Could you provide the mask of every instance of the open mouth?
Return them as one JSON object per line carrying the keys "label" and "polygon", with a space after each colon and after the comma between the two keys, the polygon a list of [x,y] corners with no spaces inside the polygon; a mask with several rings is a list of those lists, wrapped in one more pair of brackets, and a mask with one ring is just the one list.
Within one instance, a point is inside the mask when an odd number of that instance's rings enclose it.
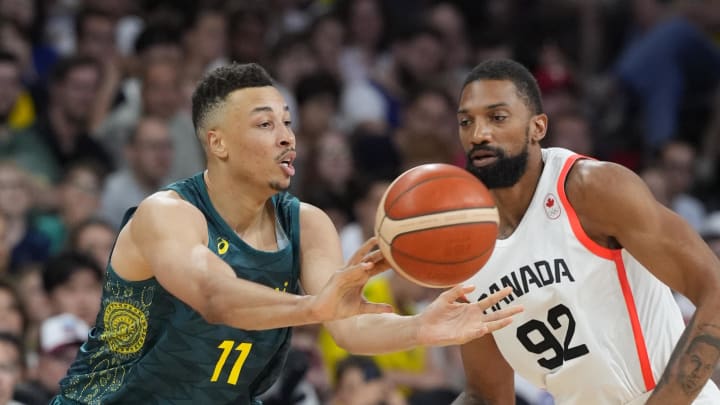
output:
{"label": "open mouth", "polygon": [[472,153],[470,157],[473,165],[477,167],[488,165],[496,161],[498,157],[497,153],[487,150],[479,150]]}
{"label": "open mouth", "polygon": [[296,156],[296,152],[290,151],[281,156],[279,163],[286,175],[291,176],[295,175],[295,169],[293,165],[293,161],[295,160]]}

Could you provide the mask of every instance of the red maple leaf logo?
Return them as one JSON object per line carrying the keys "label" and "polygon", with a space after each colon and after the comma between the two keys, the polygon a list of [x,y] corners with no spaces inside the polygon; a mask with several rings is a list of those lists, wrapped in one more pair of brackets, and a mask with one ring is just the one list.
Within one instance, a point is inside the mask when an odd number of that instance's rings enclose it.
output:
{"label": "red maple leaf logo", "polygon": [[552,198],[548,198],[546,201],[546,207],[551,208],[554,206],[555,202],[556,201]]}

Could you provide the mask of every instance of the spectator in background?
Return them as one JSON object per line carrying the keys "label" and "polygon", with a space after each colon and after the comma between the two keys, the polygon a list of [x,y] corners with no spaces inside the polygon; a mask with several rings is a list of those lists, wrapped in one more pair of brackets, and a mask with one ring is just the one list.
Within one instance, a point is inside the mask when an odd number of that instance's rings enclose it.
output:
{"label": "spectator in background", "polygon": [[25,310],[27,317],[27,326],[25,330],[24,344],[27,351],[33,353],[37,351],[37,345],[40,324],[51,315],[52,311],[49,300],[43,287],[42,272],[43,269],[41,264],[31,264],[20,268],[17,273],[13,278],[22,306]]}
{"label": "spectator in background", "polygon": [[30,219],[30,212],[33,206],[33,198],[30,180],[27,174],[12,162],[5,161],[0,163],[0,215],[4,216],[4,225],[3,240],[6,247],[10,249],[9,265],[8,269],[11,273],[26,264],[45,261],[50,255],[50,239],[35,227]]}
{"label": "spectator in background", "polygon": [[25,339],[25,332],[28,325],[28,321],[19,292],[6,276],[0,276],[0,332],[11,334],[21,340]]}
{"label": "spectator in background", "polygon": [[339,230],[340,237],[344,259],[348,260],[351,256],[362,244],[366,240],[374,235],[374,228],[378,206],[383,196],[393,179],[381,177],[371,177],[361,174],[357,174],[352,181],[352,217],[355,219]]}
{"label": "spectator in background", "polygon": [[[52,156],[49,149],[38,137],[19,131],[18,125],[13,123],[13,116],[18,114],[18,110],[23,109],[23,86],[21,78],[21,67],[16,55],[0,49],[0,158],[13,160],[21,167],[31,173],[41,186],[49,186],[58,169],[53,165]],[[26,127],[26,122],[19,126]]]}
{"label": "spectator in background", "polygon": [[0,405],[24,405],[21,403],[13,400],[13,395],[16,387],[22,380],[25,371],[24,352],[21,340],[16,336],[4,332],[0,332]]}
{"label": "spectator in background", "polygon": [[253,62],[268,66],[270,35],[274,34],[271,30],[271,9],[263,2],[236,2],[229,11],[228,26],[228,44],[229,60],[238,63],[249,63]]}
{"label": "spectator in background", "polygon": [[364,81],[371,77],[381,60],[386,33],[387,24],[382,2],[377,0],[345,0],[338,3],[338,13],[346,30],[346,44],[340,55],[339,63],[343,81],[348,84],[358,81]]}
{"label": "spectator in background", "polygon": [[202,170],[204,163],[203,151],[194,131],[189,113],[181,108],[183,103],[181,90],[182,86],[179,67],[166,60],[156,60],[147,62],[143,70],[140,100],[129,100],[117,109],[100,128],[98,134],[121,168],[126,167],[128,163],[125,152],[128,139],[139,124],[142,116],[153,116],[165,122],[173,142],[175,158],[167,175],[167,179],[174,180],[192,175]]}
{"label": "spectator in background", "polygon": [[206,72],[228,63],[227,54],[228,25],[227,18],[222,9],[218,8],[200,6],[200,10],[196,12],[191,26],[185,30],[184,43],[185,59],[183,63],[186,74],[193,82],[199,81]]}
{"label": "spectator in background", "polygon": [[45,405],[49,403],[53,396],[59,392],[59,382],[65,375],[67,370],[72,363],[80,347],[87,339],[89,328],[87,324],[77,317],[67,312],[47,319],[40,326],[39,350],[36,368],[33,372],[34,378],[26,383],[20,385],[15,397],[28,405]]}
{"label": "spectator in background", "polygon": [[126,153],[127,166],[110,175],[105,185],[102,195],[99,215],[118,229],[126,210],[140,203],[143,199],[156,191],[168,181],[174,157],[174,144],[169,131],[168,124],[162,119],[148,116],[141,119],[135,130],[127,140]]}
{"label": "spectator in background", "polygon": [[305,173],[309,165],[314,164],[308,160],[314,159],[314,155],[310,154],[313,147],[321,136],[337,127],[338,115],[337,106],[342,85],[329,73],[320,71],[303,76],[296,85],[294,92],[297,103],[297,112],[293,114],[293,119],[297,121],[295,133],[296,138],[301,145],[307,145],[307,149],[299,148],[294,165],[297,169],[294,180],[295,184],[296,194],[302,194],[301,186],[305,184]]}
{"label": "spectator in background", "polygon": [[308,33],[310,45],[318,65],[318,69],[326,72],[332,75],[336,80],[343,81],[343,78],[340,65],[340,56],[343,50],[343,46],[345,37],[345,27],[340,20],[336,13],[328,12],[317,17],[310,28]]}
{"label": "spectator in background", "polygon": [[[275,84],[278,89],[284,97],[291,112],[297,112],[298,108],[295,92],[301,78],[311,75],[318,70],[318,65],[310,45],[304,35],[300,34],[291,34],[280,38],[276,46],[272,48],[270,55],[271,61],[271,70],[274,76]],[[302,119],[294,113],[291,126],[294,130],[298,130]]]}
{"label": "spectator in background", "polygon": [[[16,49],[26,55],[28,63],[23,70],[25,84],[31,87],[39,88],[43,87],[50,71],[58,57],[58,53],[53,47],[46,43],[45,28],[45,10],[47,6],[46,2],[38,0],[19,1],[15,0],[0,0],[0,18],[10,20],[17,28],[17,32],[22,35],[22,41],[28,44]],[[32,101],[28,97],[28,102]]]}
{"label": "spectator in background", "polygon": [[75,17],[76,54],[94,58],[102,68],[102,80],[99,86],[93,107],[90,125],[91,130],[95,130],[110,112],[112,108],[122,97],[121,83],[125,72],[125,63],[116,45],[116,32],[117,20],[110,14],[95,8],[84,7]]}
{"label": "spectator in background", "polygon": [[552,119],[552,123],[549,127],[548,134],[547,146],[552,147],[561,147],[575,151],[580,154],[588,156],[595,156],[594,140],[592,134],[589,120],[577,110],[570,110],[568,111],[558,112]]}
{"label": "spectator in background", "polygon": [[454,101],[440,88],[420,87],[411,92],[402,110],[402,119],[400,125],[391,136],[400,154],[402,162],[401,170],[404,171],[421,164],[430,163],[444,163],[462,165],[465,154],[454,139],[455,117]]}
{"label": "spectator in background", "polygon": [[[626,43],[625,48],[612,67],[611,74],[620,89],[641,111],[645,152],[654,152],[660,149],[664,143],[679,135],[682,109],[697,107],[708,100],[720,81],[720,48],[695,24],[672,8],[680,2],[635,1],[637,35]],[[608,101],[616,103],[619,97],[608,97]],[[706,3],[710,7],[718,7],[712,3]]]}
{"label": "spectator in background", "polygon": [[441,1],[432,6],[427,10],[426,17],[429,25],[439,32],[446,55],[443,59],[443,70],[446,74],[445,81],[448,86],[447,91],[451,94],[459,94],[465,76],[471,68],[470,63],[472,50],[469,36],[467,35],[466,22],[464,15],[458,6],[448,1]]}
{"label": "spectator in background", "polygon": [[312,204],[316,201],[333,200],[338,208],[338,217],[333,218],[336,228],[341,229],[352,216],[350,185],[354,170],[352,155],[348,138],[344,133],[334,130],[330,130],[322,134],[309,148],[306,156],[313,156],[312,161],[306,164],[302,183],[297,190],[298,195]]}
{"label": "spectator in background", "polygon": [[343,118],[352,131],[358,126],[368,127],[375,132],[382,133],[387,129],[393,129],[399,127],[401,107],[407,102],[409,92],[421,84],[439,80],[442,72],[443,49],[440,34],[429,26],[409,24],[405,27],[399,29],[391,44],[391,61],[382,69],[365,79],[349,82],[344,90],[341,101]]}
{"label": "spectator in background", "polygon": [[116,229],[108,222],[101,219],[93,218],[89,218],[76,226],[72,231],[70,236],[69,245],[70,250],[83,253],[93,258],[100,267],[104,269],[108,263],[116,235]]}
{"label": "spectator in background", "polygon": [[[54,162],[63,171],[73,163],[82,160],[93,160],[106,171],[111,171],[114,166],[111,157],[102,146],[90,136],[92,113],[98,90],[102,79],[100,66],[93,58],[81,56],[72,56],[59,61],[53,70],[49,85],[49,98],[47,115],[41,118],[29,131],[39,137],[51,150]],[[56,180],[63,176],[59,170],[52,178]]]}
{"label": "spectator in background", "polygon": [[101,168],[92,162],[79,161],[72,164],[67,168],[61,181],[55,188],[57,207],[53,212],[39,216],[35,221],[37,227],[51,239],[51,253],[56,254],[66,247],[69,232],[80,223],[96,215],[100,206],[100,196],[104,181]]}
{"label": "spectator in background", "polygon": [[358,356],[351,356],[339,362],[335,375],[335,391],[331,403],[333,405],[406,405],[407,401],[386,377],[380,369],[371,358]]}
{"label": "spectator in background", "polygon": [[696,230],[700,230],[705,218],[706,210],[702,202],[692,194],[696,179],[695,169],[696,151],[692,145],[686,142],[678,140],[673,140],[664,145],[660,153],[660,165],[667,180],[670,203],[670,208],[681,216]]}
{"label": "spectator in background", "polygon": [[86,255],[76,252],[66,252],[53,257],[45,263],[43,271],[43,287],[49,298],[51,305],[54,314],[70,313],[79,318],[88,325],[93,326],[100,307],[100,300],[102,289],[103,276],[104,272],[93,259]]}

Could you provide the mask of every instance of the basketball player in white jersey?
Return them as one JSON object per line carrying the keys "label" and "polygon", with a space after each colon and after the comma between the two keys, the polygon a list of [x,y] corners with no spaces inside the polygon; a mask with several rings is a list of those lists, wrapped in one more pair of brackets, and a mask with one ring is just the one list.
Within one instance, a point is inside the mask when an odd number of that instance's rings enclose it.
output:
{"label": "basketball player in white jersey", "polygon": [[[515,292],[487,312],[520,303],[525,309],[510,326],[463,345],[462,350],[468,386],[453,404],[514,404],[513,371],[553,395],[557,404],[720,404],[720,392],[709,379],[720,355],[720,263],[700,237],[681,218],[657,202],[639,177],[620,165],[592,160],[558,148],[543,149],[540,145],[548,126],[535,79],[524,67],[512,61],[502,60],[482,63],[468,75],[461,94],[458,113],[460,139],[468,155],[467,168],[491,189],[499,210],[500,221],[497,245],[487,265],[468,282],[478,287],[468,298],[473,301],[509,285]],[[687,328],[669,289],[685,294],[698,308]]]}

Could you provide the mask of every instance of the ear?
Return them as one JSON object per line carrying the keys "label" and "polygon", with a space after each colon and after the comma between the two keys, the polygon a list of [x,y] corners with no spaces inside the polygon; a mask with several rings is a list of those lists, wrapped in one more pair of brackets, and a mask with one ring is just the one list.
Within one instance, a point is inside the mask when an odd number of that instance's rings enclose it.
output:
{"label": "ear", "polygon": [[546,114],[542,113],[535,116],[531,119],[530,126],[530,137],[531,141],[537,143],[543,139],[546,135],[548,122],[548,118]]}
{"label": "ear", "polygon": [[206,138],[208,149],[211,154],[216,156],[221,159],[227,158],[228,153],[226,144],[222,133],[216,129],[212,129],[207,131]]}

